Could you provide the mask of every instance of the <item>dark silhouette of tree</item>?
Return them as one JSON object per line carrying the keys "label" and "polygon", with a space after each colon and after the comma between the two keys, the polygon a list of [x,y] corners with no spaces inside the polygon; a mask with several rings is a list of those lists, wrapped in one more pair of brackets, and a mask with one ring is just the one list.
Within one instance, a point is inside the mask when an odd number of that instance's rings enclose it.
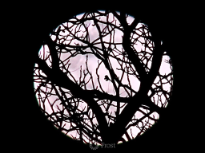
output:
{"label": "dark silhouette of tree", "polygon": [[[173,79],[172,63],[164,47],[161,39],[152,26],[136,18],[131,22],[126,12],[118,12],[111,10],[106,11],[86,12],[80,16],[75,16],[68,21],[58,26],[45,40],[42,45],[34,70],[35,93],[38,99],[39,105],[46,116],[58,129],[72,137],[85,143],[93,143],[101,145],[104,143],[109,144],[115,144],[128,141],[140,136],[155,123],[164,112],[170,99],[172,91]],[[163,63],[167,63],[169,69],[169,73],[163,73],[160,69]]]}

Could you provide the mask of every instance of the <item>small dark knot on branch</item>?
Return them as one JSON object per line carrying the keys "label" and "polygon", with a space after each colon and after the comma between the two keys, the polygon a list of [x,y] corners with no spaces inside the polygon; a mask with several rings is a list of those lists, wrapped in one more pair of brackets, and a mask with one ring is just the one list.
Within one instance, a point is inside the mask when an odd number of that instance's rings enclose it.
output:
{"label": "small dark knot on branch", "polygon": [[104,78],[106,81],[110,80],[110,79],[106,74]]}

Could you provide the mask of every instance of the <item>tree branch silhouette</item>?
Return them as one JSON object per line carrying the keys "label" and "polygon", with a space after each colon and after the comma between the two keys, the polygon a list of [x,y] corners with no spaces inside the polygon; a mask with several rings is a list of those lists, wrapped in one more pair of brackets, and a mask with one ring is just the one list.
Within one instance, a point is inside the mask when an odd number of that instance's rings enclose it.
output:
{"label": "tree branch silhouette", "polygon": [[[98,11],[86,13],[79,18],[76,16],[71,20],[61,25],[46,38],[34,69],[34,82],[39,85],[35,89],[39,104],[43,111],[56,127],[67,134],[69,133],[72,137],[85,143],[89,143],[94,142],[99,144],[106,143],[113,143],[117,144],[120,141],[125,142],[124,136],[129,140],[139,136],[153,125],[150,121],[157,122],[158,119],[153,114],[161,115],[169,100],[171,91],[164,90],[164,85],[168,84],[171,89],[173,82],[172,72],[162,76],[159,71],[164,54],[164,48],[155,30],[142,24],[138,27],[140,23],[140,19],[135,19],[132,23],[128,23],[128,15],[124,12],[107,11],[103,12]],[[76,71],[71,68],[74,63],[70,62],[75,59],[80,60],[80,56],[84,62]],[[140,131],[136,136],[131,129],[131,134],[127,131],[136,126]],[[137,84],[133,79],[140,81],[140,86],[138,90],[134,88]],[[144,48],[139,51],[135,46],[140,43]],[[135,113],[142,114],[141,118],[135,118]],[[89,64],[96,59],[96,65]],[[112,89],[105,90],[105,84]],[[116,33],[123,33],[122,37],[116,34]],[[95,33],[92,33],[91,29],[95,29]],[[72,135],[75,130],[76,136]],[[95,65],[95,69],[90,68]],[[156,102],[156,96],[159,98]],[[46,51],[45,46],[49,49]],[[150,96],[147,92],[151,92]]]}

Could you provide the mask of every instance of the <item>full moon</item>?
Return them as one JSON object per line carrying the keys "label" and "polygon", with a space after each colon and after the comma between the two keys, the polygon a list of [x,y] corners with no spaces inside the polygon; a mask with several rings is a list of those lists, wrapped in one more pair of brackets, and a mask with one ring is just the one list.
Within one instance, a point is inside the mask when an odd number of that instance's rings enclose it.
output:
{"label": "full moon", "polygon": [[[124,29],[117,16],[121,12],[108,12],[101,10],[91,13],[84,13],[77,15],[65,22],[61,24],[49,34],[50,42],[43,44],[39,50],[38,55],[39,59],[45,62],[48,68],[52,71],[54,61],[51,48],[54,49],[59,60],[58,65],[61,72],[63,72],[71,82],[77,85],[84,91],[96,91],[113,97],[117,96],[121,98],[126,98],[133,97],[140,89],[141,83],[138,70],[130,60],[127,52],[123,46]],[[37,62],[34,67],[34,90],[38,104],[47,117],[54,125],[58,129],[63,133],[75,140],[82,140],[82,143],[102,145],[102,137],[97,133],[100,133],[99,122],[94,112],[88,102],[78,97],[74,96],[71,90],[52,82]],[[151,101],[159,108],[166,108],[168,104],[171,95],[173,83],[173,70],[171,60],[166,50],[162,54],[161,64],[159,68],[159,72],[154,81],[147,94]],[[131,33],[130,37],[131,47],[134,51],[143,67],[147,75],[152,67],[153,51],[156,43],[151,39],[152,35],[147,25],[140,21]],[[151,112],[147,106],[141,106],[136,112],[126,127],[126,131],[118,142],[118,144],[134,139],[141,135],[154,125],[161,116],[156,112]],[[119,116],[128,103],[108,99],[107,97],[101,98],[93,94],[92,100],[98,105],[105,117],[108,127],[115,123],[117,116]],[[129,27],[136,19],[132,16],[127,14],[126,21]],[[49,44],[53,42],[54,46],[53,48]],[[119,104],[119,110],[116,109]],[[163,40],[160,44],[163,45]],[[78,122],[76,118],[79,118]]]}

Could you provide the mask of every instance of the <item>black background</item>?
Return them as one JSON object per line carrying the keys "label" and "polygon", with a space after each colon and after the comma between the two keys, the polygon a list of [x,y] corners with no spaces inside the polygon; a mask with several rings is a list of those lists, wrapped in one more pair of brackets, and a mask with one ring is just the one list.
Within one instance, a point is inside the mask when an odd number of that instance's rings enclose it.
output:
{"label": "black background", "polygon": [[120,151],[124,150],[140,152],[142,151],[149,152],[165,152],[169,151],[174,152],[185,152],[191,149],[197,149],[194,137],[195,133],[192,128],[193,126],[194,114],[190,109],[190,103],[196,100],[190,96],[191,91],[187,89],[192,87],[192,83],[187,75],[190,65],[187,61],[186,56],[190,53],[186,46],[190,42],[185,42],[184,38],[188,36],[187,33],[189,21],[189,15],[182,10],[181,7],[169,7],[169,5],[159,5],[148,7],[136,3],[112,5],[100,4],[96,1],[95,3],[87,3],[69,2],[58,4],[41,4],[43,3],[34,4],[30,3],[20,7],[16,7],[12,12],[13,15],[10,20],[16,22],[10,27],[15,28],[15,42],[15,50],[13,55],[17,57],[15,64],[16,71],[11,73],[13,77],[15,75],[14,79],[17,84],[14,89],[16,96],[9,95],[15,104],[12,107],[13,113],[11,114],[13,121],[9,120],[12,125],[9,131],[9,137],[8,142],[13,145],[8,148],[11,149],[29,152],[33,151],[46,152],[62,151],[67,152],[74,150],[85,151],[92,151],[89,146],[80,143],[69,138],[54,128],[52,124],[46,120],[44,116],[40,111],[33,90],[33,67],[35,62],[35,58],[42,44],[43,39],[55,28],[60,24],[73,16],[91,9],[104,9],[109,8],[117,10],[124,10],[129,14],[154,24],[160,35],[163,39],[173,63],[174,77],[173,96],[168,106],[166,115],[160,117],[159,122],[155,125],[140,138],[122,145],[118,145],[113,149],[109,148],[103,149],[98,149],[97,151]]}

